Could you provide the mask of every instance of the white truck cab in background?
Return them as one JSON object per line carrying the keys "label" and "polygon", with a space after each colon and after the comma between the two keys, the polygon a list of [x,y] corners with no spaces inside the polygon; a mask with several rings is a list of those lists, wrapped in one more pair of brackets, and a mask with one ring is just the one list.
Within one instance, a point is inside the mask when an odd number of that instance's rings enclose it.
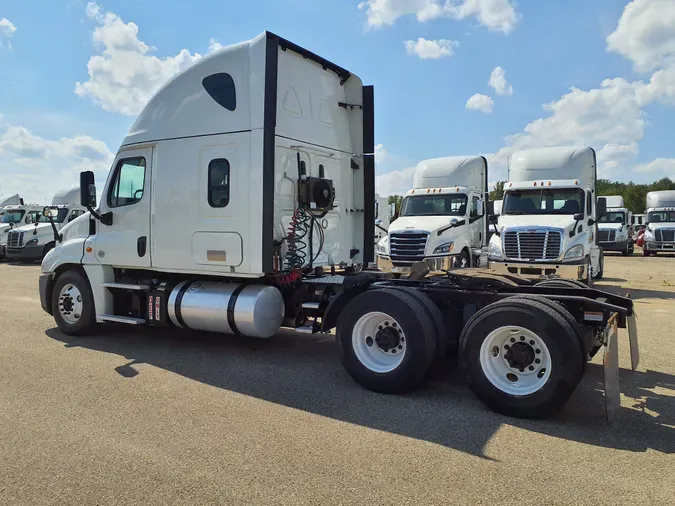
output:
{"label": "white truck cab in background", "polygon": [[448,270],[454,266],[465,267],[471,266],[487,240],[486,220],[484,211],[487,198],[487,160],[481,156],[459,156],[426,160],[419,163],[415,169],[413,187],[404,197],[397,217],[390,225],[388,235],[377,244],[378,267],[397,273],[408,272],[414,263],[424,261],[428,263],[431,270]]}
{"label": "white truck cab in background", "polygon": [[50,223],[50,218],[41,213],[43,208],[39,208],[40,212],[39,219],[33,223],[13,228],[7,234],[7,241],[5,252],[7,259],[11,260],[28,261],[40,260],[55,246],[54,227],[58,232],[67,224],[85,213],[86,209],[79,202],[79,187],[61,190],[53,196],[51,207],[54,215],[52,220],[55,224]]}
{"label": "white truck cab in background", "polygon": [[655,191],[647,193],[646,200],[646,214],[643,252],[644,256],[655,255],[658,251],[667,252],[675,252],[675,190],[666,190],[662,191]]}
{"label": "white truck cab in background", "polygon": [[497,217],[498,231],[491,238],[488,250],[490,267],[496,271],[535,277],[557,276],[564,278],[581,280],[590,284],[591,278],[600,279],[603,274],[604,257],[597,243],[597,221],[605,213],[605,202],[603,198],[597,198],[595,192],[597,174],[595,151],[589,147],[551,147],[516,152],[510,157],[508,182],[504,184],[505,193],[501,216]]}
{"label": "white truck cab in background", "polygon": [[8,235],[11,230],[22,226],[35,224],[40,218],[42,214],[43,206],[31,204],[17,205],[9,205],[2,208],[3,213],[0,217],[0,259],[4,258]]}
{"label": "white truck cab in background", "polygon": [[632,221],[632,213],[624,206],[624,200],[622,196],[604,196],[606,203],[606,214],[599,219],[598,224],[598,243],[604,251],[620,252],[624,257],[634,253],[634,241]]}

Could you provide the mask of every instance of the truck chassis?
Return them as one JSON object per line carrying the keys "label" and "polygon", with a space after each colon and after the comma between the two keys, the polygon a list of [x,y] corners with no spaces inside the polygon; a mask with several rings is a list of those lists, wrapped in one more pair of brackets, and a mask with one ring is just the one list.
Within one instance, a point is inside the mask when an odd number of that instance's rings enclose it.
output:
{"label": "truck chassis", "polygon": [[633,304],[632,300],[562,279],[534,280],[472,268],[432,274],[420,263],[408,278],[398,280],[389,274],[365,270],[324,273],[321,268],[292,279],[267,278],[244,284],[214,282],[214,278],[180,277],[148,271],[115,269],[115,281],[103,285],[113,295],[114,315],[96,314],[92,287],[82,266],[65,266],[56,273],[43,274],[40,279],[40,293],[43,309],[54,316],[61,330],[69,334],[90,333],[95,323],[111,322],[156,326],[174,325],[201,330],[214,330],[192,325],[185,313],[180,317],[180,303],[186,291],[198,294],[203,284],[210,291],[224,285],[232,287],[226,307],[217,307],[219,318],[209,318],[226,333],[246,333],[241,324],[237,325],[236,293],[247,287],[275,286],[282,294],[285,308],[282,326],[308,333],[335,333],[339,357],[350,376],[366,389],[383,393],[402,393],[418,387],[434,362],[445,362],[454,350],[472,391],[492,410],[512,417],[543,418],[553,415],[564,405],[580,381],[588,360],[604,349],[605,405],[607,419],[610,423],[619,407],[618,328],[628,328],[633,371],[638,367],[639,356]]}

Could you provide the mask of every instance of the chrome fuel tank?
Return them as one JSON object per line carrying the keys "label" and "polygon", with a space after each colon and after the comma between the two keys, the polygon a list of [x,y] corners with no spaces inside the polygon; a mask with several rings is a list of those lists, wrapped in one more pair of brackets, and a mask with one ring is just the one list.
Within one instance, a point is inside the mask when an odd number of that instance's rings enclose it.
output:
{"label": "chrome fuel tank", "polygon": [[276,287],[261,285],[250,285],[204,281],[182,281],[171,292],[168,302],[168,312],[171,322],[179,327],[205,331],[234,334],[240,334],[252,337],[266,338],[272,336],[279,330],[285,311],[283,296]]}

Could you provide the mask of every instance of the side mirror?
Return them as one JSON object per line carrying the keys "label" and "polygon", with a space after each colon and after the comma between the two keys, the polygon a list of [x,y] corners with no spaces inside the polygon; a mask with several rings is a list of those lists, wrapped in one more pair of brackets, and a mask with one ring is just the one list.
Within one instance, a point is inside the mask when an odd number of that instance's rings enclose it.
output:
{"label": "side mirror", "polygon": [[47,217],[56,218],[58,215],[58,210],[54,208],[48,207],[44,207],[44,208],[42,212],[43,216]]}
{"label": "side mirror", "polygon": [[95,180],[94,173],[91,171],[84,171],[80,173],[80,195],[81,205],[86,208],[95,208],[97,202]]}
{"label": "side mirror", "polygon": [[478,216],[483,216],[484,214],[484,202],[483,200],[479,200],[477,203],[477,212]]}
{"label": "side mirror", "polygon": [[389,203],[389,213],[391,217],[396,216],[396,205],[395,203],[391,203],[390,205]]}
{"label": "side mirror", "polygon": [[602,197],[598,197],[596,203],[596,216],[597,220],[598,220],[606,214],[606,198]]}
{"label": "side mirror", "polygon": [[583,220],[584,216],[584,214],[585,213],[581,212],[573,215],[573,217],[575,221],[579,221]]}
{"label": "side mirror", "polygon": [[495,214],[494,208],[495,204],[494,201],[488,201],[485,207],[486,207],[486,212],[488,215],[489,216]]}
{"label": "side mirror", "polygon": [[493,223],[497,223],[499,216],[499,215],[492,213],[494,214],[489,214],[488,219],[489,221]]}

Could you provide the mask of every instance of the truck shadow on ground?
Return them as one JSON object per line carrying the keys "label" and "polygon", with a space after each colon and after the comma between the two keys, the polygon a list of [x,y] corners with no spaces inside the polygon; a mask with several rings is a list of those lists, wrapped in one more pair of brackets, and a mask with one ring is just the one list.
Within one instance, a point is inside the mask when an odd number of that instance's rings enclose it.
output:
{"label": "truck shadow on ground", "polygon": [[[651,449],[666,453],[675,453],[675,430],[667,425],[675,425],[675,377],[651,371],[639,372],[621,371],[622,388],[634,409],[621,408],[612,426],[605,423],[602,365],[591,364],[580,386],[560,414],[551,420],[523,420],[506,417],[490,411],[471,394],[453,361],[432,371],[426,385],[413,393],[405,395],[381,395],[364,390],[349,378],[338,360],[332,336],[301,336],[291,333],[282,333],[269,340],[258,340],[168,329],[139,330],[107,326],[107,333],[78,338],[66,336],[57,329],[46,330],[46,335],[71,347],[79,347],[119,355],[126,358],[115,370],[130,381],[141,372],[135,367],[139,364],[148,364],[209,385],[350,423],[435,443],[485,458],[485,446],[500,427],[505,424],[563,439],[604,447],[640,452]],[[670,397],[649,391],[655,387],[672,390]]]}
{"label": "truck shadow on ground", "polygon": [[[597,288],[614,294],[626,297],[627,296],[633,300],[644,299],[675,299],[675,291],[642,289],[638,288],[623,287],[618,285],[610,284],[597,284]],[[602,280],[606,282],[610,280]]]}

